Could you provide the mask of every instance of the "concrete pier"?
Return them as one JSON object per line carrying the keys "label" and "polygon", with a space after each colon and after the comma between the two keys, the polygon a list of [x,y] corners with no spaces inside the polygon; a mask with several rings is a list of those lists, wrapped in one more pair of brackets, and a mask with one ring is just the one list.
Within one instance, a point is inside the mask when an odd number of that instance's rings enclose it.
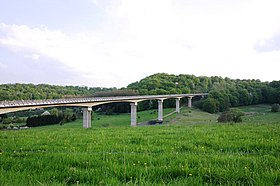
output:
{"label": "concrete pier", "polygon": [[159,122],[163,121],[163,99],[159,99],[158,102],[158,120]]}
{"label": "concrete pier", "polygon": [[176,112],[179,113],[180,113],[180,98],[176,98]]}
{"label": "concrete pier", "polygon": [[188,107],[191,108],[192,106],[192,100],[193,96],[189,96],[188,99]]}
{"label": "concrete pier", "polygon": [[137,124],[137,102],[129,104],[131,105],[131,126],[135,127]]}
{"label": "concrete pier", "polygon": [[85,107],[87,108],[82,108],[83,114],[83,128],[91,128],[91,117],[92,107]]}

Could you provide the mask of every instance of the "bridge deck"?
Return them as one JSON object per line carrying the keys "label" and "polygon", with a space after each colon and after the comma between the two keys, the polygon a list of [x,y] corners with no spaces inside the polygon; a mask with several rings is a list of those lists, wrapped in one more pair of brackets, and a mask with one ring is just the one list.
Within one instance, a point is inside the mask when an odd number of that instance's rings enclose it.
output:
{"label": "bridge deck", "polygon": [[4,101],[0,101],[0,109],[3,108],[27,107],[30,106],[39,106],[46,105],[44,106],[51,105],[67,104],[84,103],[105,102],[115,102],[120,101],[120,102],[124,101],[128,102],[132,102],[144,100],[161,99],[180,98],[187,97],[202,96],[206,96],[209,94],[207,93],[198,93],[194,94],[181,94],[161,95],[154,95],[134,96],[128,96],[108,97],[96,97],[78,98],[74,98],[56,99],[36,100],[22,100]]}

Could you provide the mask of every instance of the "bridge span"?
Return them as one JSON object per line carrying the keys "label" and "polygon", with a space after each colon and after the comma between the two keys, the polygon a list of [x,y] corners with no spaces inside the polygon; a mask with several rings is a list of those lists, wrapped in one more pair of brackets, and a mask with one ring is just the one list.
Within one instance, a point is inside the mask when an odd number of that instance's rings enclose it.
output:
{"label": "bridge span", "polygon": [[176,112],[180,113],[180,99],[186,97],[188,98],[188,107],[192,107],[192,97],[203,97],[208,95],[208,93],[197,93],[195,94],[182,94],[160,95],[156,95],[134,96],[129,96],[107,97],[98,97],[76,98],[57,99],[35,100],[25,100],[3,101],[0,102],[0,114],[39,108],[56,107],[64,106],[69,107],[75,106],[82,107],[83,115],[83,128],[91,128],[91,117],[92,107],[95,106],[109,103],[126,102],[130,103],[131,107],[131,126],[137,126],[137,104],[142,101],[151,100],[158,100],[158,121],[163,121],[163,101],[166,99],[176,98]]}

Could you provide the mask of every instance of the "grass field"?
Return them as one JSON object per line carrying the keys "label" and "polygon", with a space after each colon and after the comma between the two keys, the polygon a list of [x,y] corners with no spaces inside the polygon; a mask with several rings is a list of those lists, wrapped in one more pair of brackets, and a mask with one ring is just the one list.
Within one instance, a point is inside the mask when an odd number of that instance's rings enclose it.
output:
{"label": "grass field", "polygon": [[[0,131],[0,185],[280,185],[280,113],[272,113],[264,111],[266,106],[256,106],[239,108],[248,113],[243,119],[244,123],[234,124],[216,124],[217,115],[213,115],[194,109],[183,108],[181,113],[172,115],[165,119],[166,123],[162,125],[134,127],[129,126],[130,115],[126,114],[111,116],[105,116],[95,115],[91,129],[83,129],[81,120],[61,126],[49,126],[16,131]],[[151,110],[138,114],[141,122],[147,119],[156,119],[156,115],[151,114]],[[259,107],[259,111],[252,111]],[[166,109],[165,114],[171,111]]]}

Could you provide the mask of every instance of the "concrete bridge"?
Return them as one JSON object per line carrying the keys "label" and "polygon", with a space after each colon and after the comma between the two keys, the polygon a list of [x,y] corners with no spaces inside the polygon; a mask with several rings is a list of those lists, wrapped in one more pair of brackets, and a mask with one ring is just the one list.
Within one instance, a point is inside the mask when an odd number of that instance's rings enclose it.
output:
{"label": "concrete bridge", "polygon": [[183,94],[161,95],[156,95],[134,96],[107,97],[99,97],[77,98],[58,99],[36,100],[26,100],[4,101],[0,101],[0,114],[39,108],[56,107],[64,106],[68,107],[75,106],[82,107],[83,115],[83,128],[91,128],[91,117],[92,107],[95,106],[109,103],[126,102],[130,103],[131,107],[131,126],[137,126],[137,104],[142,101],[149,100],[158,100],[158,121],[163,121],[163,101],[166,99],[176,98],[176,112],[180,113],[180,99],[186,97],[188,98],[188,107],[192,107],[192,97],[203,97],[208,95],[208,93],[197,93],[195,94]]}

